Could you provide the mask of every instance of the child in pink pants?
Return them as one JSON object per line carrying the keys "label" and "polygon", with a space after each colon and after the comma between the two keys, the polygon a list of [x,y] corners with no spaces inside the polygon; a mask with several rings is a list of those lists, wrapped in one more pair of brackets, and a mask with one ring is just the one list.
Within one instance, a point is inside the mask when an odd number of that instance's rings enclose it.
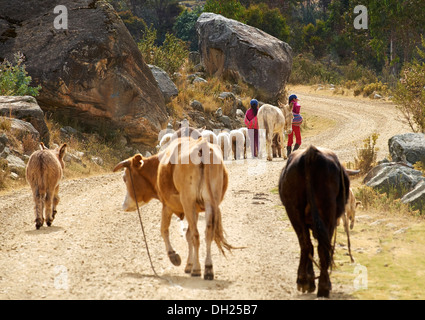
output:
{"label": "child in pink pants", "polygon": [[[289,103],[292,107],[293,118],[292,127],[292,131],[290,135],[288,136],[287,151],[288,158],[291,152],[297,150],[300,146],[302,141],[301,136],[300,126],[302,123],[303,119],[301,115],[300,114],[300,110],[301,106],[299,105],[297,96],[293,94],[289,98]],[[292,149],[293,140],[293,136],[295,134],[296,141],[293,151]]]}

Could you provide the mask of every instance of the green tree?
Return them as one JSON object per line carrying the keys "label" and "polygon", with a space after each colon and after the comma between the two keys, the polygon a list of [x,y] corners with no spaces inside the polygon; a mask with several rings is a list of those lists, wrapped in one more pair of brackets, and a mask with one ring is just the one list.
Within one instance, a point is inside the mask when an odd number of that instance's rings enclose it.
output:
{"label": "green tree", "polygon": [[24,57],[22,53],[19,52],[14,55],[14,59],[13,63],[9,62],[6,58],[0,65],[0,95],[6,95],[21,96],[26,95],[37,96],[42,86],[32,87],[29,85],[33,79],[28,74],[25,68]]}
{"label": "green tree", "polygon": [[195,51],[198,50],[198,39],[195,27],[197,19],[202,12],[202,7],[197,7],[193,10],[189,10],[187,9],[182,12],[177,19],[173,27],[173,31],[175,32],[176,36],[184,41],[188,42],[191,51]]}
{"label": "green tree", "polygon": [[[394,100],[398,105],[399,110],[401,111],[405,119],[413,131],[425,133],[425,51],[419,48],[417,48],[418,59],[414,59],[411,63],[406,63],[401,73],[401,78],[394,93]],[[425,39],[422,37],[422,45],[425,49]]]}
{"label": "green tree", "polygon": [[288,41],[289,36],[290,32],[286,20],[282,15],[278,9],[270,9],[266,3],[261,3],[257,5],[252,5],[247,9],[245,11],[244,15],[246,24],[256,27],[273,36],[279,39],[284,41]]}
{"label": "green tree", "polygon": [[232,19],[245,23],[244,15],[245,11],[245,7],[241,4],[239,0],[207,0],[204,8],[204,12],[210,12],[222,15],[227,18]]}
{"label": "green tree", "polygon": [[135,40],[136,42],[140,41],[143,35],[144,30],[147,28],[145,21],[143,19],[136,16],[129,10],[125,11],[118,12],[118,14],[121,18],[123,22],[132,36]]}

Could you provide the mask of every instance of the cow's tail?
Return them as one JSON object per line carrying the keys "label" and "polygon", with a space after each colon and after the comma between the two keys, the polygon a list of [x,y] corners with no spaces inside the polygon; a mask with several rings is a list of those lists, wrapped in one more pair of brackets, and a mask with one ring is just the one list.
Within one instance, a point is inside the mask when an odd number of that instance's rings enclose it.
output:
{"label": "cow's tail", "polygon": [[[228,243],[225,237],[222,223],[221,210],[220,212],[219,204],[224,196],[227,186],[227,178],[225,170],[221,160],[221,165],[217,163],[219,159],[212,159],[215,157],[213,148],[210,147],[210,160],[209,164],[204,164],[205,182],[206,182],[207,190],[209,196],[209,200],[212,212],[211,217],[212,230],[213,234],[213,239],[221,252],[225,255],[224,249],[229,250],[236,248]],[[216,181],[221,181],[217,187],[223,193],[219,195],[214,193],[212,189],[212,182],[211,177],[216,176]],[[222,179],[219,179],[221,175]]]}
{"label": "cow's tail", "polygon": [[328,265],[332,267],[333,257],[333,249],[331,243],[331,236],[328,231],[320,216],[320,214],[316,204],[313,186],[318,182],[313,181],[314,177],[314,172],[312,171],[314,167],[313,163],[318,160],[318,156],[319,152],[318,149],[311,145],[307,150],[305,156],[305,166],[306,186],[307,200],[310,207],[312,218],[313,223],[312,227],[313,231],[313,236],[318,240],[319,246],[323,248],[324,257]]}

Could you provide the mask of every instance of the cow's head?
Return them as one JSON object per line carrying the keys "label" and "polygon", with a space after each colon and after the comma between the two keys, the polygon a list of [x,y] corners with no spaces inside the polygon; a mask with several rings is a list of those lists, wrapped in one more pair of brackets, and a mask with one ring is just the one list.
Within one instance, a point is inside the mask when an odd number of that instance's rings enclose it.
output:
{"label": "cow's head", "polygon": [[117,164],[113,170],[115,172],[123,168],[124,168],[123,177],[124,183],[126,184],[127,192],[124,201],[122,205],[123,210],[128,211],[132,211],[136,209],[136,199],[133,192],[136,192],[137,200],[138,203],[143,204],[147,203],[152,197],[152,184],[149,182],[148,175],[153,173],[146,171],[150,171],[144,168],[144,160],[148,160],[141,155],[137,154],[132,157]]}

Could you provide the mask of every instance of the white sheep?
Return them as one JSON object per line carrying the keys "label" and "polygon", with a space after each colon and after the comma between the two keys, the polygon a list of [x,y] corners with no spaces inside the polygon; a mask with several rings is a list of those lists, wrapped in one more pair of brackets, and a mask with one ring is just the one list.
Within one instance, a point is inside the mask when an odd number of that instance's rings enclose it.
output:
{"label": "white sheep", "polygon": [[227,132],[222,132],[218,134],[217,138],[218,144],[220,147],[222,151],[223,158],[224,160],[228,160],[231,148],[230,141],[230,134]]}
{"label": "white sheep", "polygon": [[245,138],[243,133],[239,130],[233,130],[231,131],[230,132],[230,140],[232,148],[233,156],[235,160],[243,159],[244,153]]}
{"label": "white sheep", "polygon": [[217,136],[213,131],[209,130],[203,130],[201,133],[202,137],[206,139],[207,139],[208,142],[213,144],[217,144]]}

